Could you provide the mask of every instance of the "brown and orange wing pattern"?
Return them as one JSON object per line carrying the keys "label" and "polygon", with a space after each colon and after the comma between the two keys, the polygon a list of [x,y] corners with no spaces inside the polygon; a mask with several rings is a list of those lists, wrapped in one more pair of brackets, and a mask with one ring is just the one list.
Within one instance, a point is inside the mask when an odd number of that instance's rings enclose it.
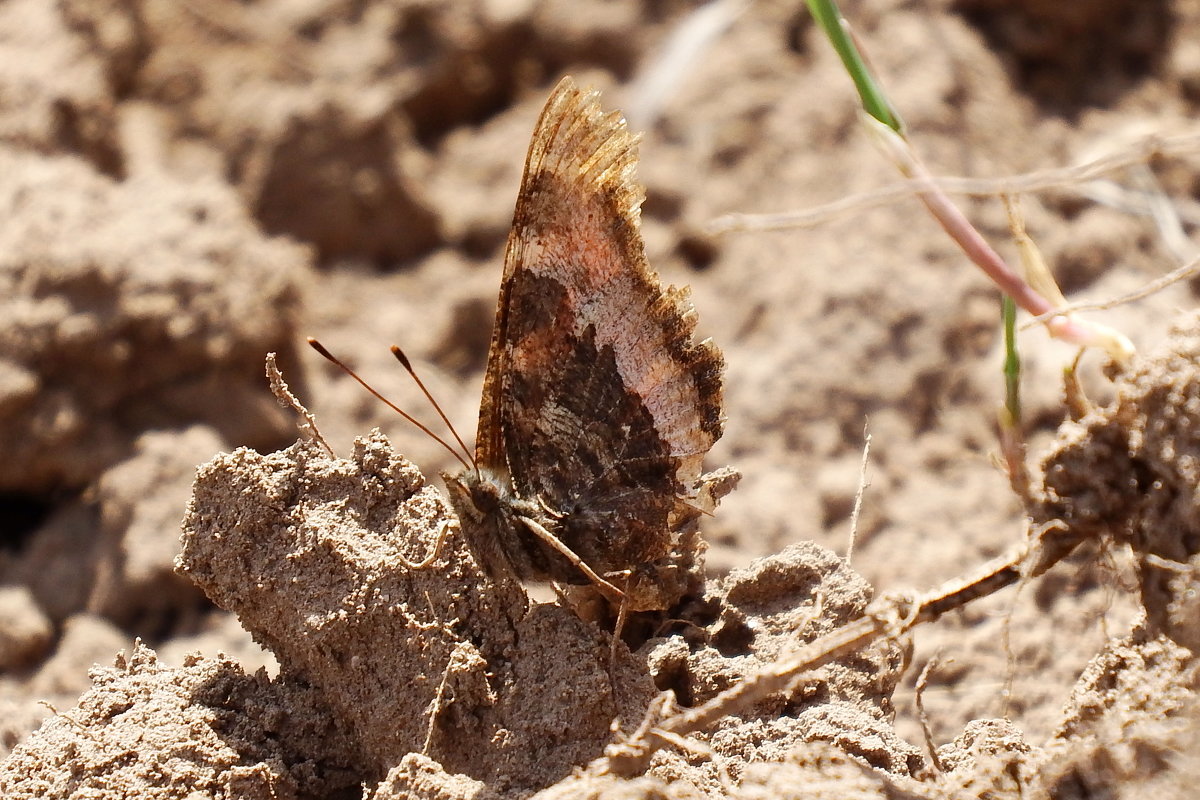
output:
{"label": "brown and orange wing pattern", "polygon": [[595,93],[582,92],[566,77],[557,86],[539,118],[530,147],[509,241],[486,377],[476,449],[480,466],[508,473],[518,496],[539,502],[559,522],[557,537],[598,572],[626,569],[667,554],[669,515],[700,475],[701,461],[722,432],[721,391],[722,356],[710,341],[694,342],[695,315],[686,290],[663,286],[646,261],[640,230],[640,205],[645,194],[634,178],[637,142],[618,113],[602,113]]}

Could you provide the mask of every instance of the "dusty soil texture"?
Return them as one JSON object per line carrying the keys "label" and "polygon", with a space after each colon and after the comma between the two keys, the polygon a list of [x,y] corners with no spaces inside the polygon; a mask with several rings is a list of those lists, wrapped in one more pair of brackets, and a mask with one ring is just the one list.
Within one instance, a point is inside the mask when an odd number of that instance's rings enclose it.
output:
{"label": "dusty soil texture", "polygon": [[[1196,652],[1200,645],[1200,282],[1193,278],[1091,316],[1128,334],[1140,353],[1122,372],[1089,351],[1078,366],[1084,402],[1064,402],[1063,371],[1077,353],[1034,327],[1020,333],[1030,485],[1022,501],[998,462],[997,412],[1004,394],[998,296],[913,198],[858,124],[856,96],[839,62],[802,3],[356,0],[10,0],[0,5],[0,760],[0,795],[7,798],[905,797],[1191,797],[1200,774]],[[650,261],[666,283],[692,286],[701,331],[725,352],[727,427],[707,466],[734,465],[744,478],[702,524],[708,584],[665,614],[636,616],[614,648],[611,619],[546,590],[491,583],[453,531],[427,570],[403,567],[428,555],[451,515],[437,476],[453,459],[302,345],[313,334],[399,404],[432,424],[437,418],[387,349],[401,344],[463,435],[473,433],[505,242],[530,129],[560,75],[594,87],[641,132],[642,226]],[[1020,197],[1027,224],[1070,300],[1106,300],[1130,293],[1196,257],[1200,201],[1200,1],[1112,0],[1090,3],[861,0],[844,8],[933,173],[991,180],[1112,158],[1107,169],[1046,179]],[[654,731],[761,676],[801,647],[892,609],[889,633],[672,738]],[[1024,543],[1034,555],[1018,584],[909,630],[902,592],[927,592]],[[1005,257],[1015,258],[998,183],[956,201]],[[269,390],[262,364],[270,351],[334,451],[306,438]],[[780,230],[716,225],[724,215],[804,212]],[[867,431],[866,487],[848,551]]]}

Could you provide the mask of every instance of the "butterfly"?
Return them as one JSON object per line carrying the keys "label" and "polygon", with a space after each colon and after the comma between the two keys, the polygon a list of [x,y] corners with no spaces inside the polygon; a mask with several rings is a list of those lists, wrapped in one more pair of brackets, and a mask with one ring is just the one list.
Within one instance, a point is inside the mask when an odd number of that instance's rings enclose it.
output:
{"label": "butterfly", "polygon": [[702,474],[702,459],[723,432],[722,389],[723,357],[711,340],[694,341],[696,315],[686,288],[664,287],[646,262],[639,215],[645,192],[636,181],[637,141],[618,112],[602,112],[597,93],[581,91],[568,76],[555,87],[534,128],[509,236],[482,397],[473,466],[455,475],[443,475],[469,550],[491,578],[591,584],[612,602],[624,602],[630,610],[665,609],[681,597],[701,551],[694,525],[733,484],[729,473]]}

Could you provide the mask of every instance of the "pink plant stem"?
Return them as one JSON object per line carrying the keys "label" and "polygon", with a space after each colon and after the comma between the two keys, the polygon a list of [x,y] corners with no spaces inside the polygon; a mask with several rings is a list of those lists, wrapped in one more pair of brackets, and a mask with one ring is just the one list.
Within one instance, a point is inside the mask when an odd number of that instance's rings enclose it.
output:
{"label": "pink plant stem", "polygon": [[[1057,306],[1038,293],[995,252],[963,214],[938,187],[935,181],[902,136],[873,119],[867,118],[867,123],[903,174],[918,183],[917,195],[947,233],[980,268],[1020,307],[1035,316],[1054,312]],[[1092,343],[1095,338],[1095,331],[1063,315],[1049,318],[1045,323],[1053,336],[1082,345]]]}
{"label": "pink plant stem", "polygon": [[[909,164],[912,177],[930,188],[918,190],[918,195],[934,217],[952,239],[956,241],[970,259],[975,263],[1021,308],[1035,316],[1055,311],[1056,306],[1039,294],[996,253],[960,211],[936,185],[924,166],[914,161]],[[1090,340],[1093,334],[1065,317],[1051,317],[1046,323],[1056,337],[1078,342]]]}

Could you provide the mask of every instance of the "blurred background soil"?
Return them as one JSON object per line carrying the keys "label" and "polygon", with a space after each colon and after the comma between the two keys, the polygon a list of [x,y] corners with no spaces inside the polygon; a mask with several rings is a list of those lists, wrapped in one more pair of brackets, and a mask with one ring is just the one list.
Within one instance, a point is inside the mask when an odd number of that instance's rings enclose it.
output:
{"label": "blurred background soil", "polygon": [[[692,285],[702,331],[726,353],[726,431],[709,465],[734,464],[745,479],[703,528],[717,575],[805,539],[845,553],[867,429],[872,444],[852,566],[879,591],[932,588],[1005,549],[1023,534],[1020,509],[997,462],[996,414],[1003,397],[998,297],[911,196],[866,200],[897,178],[857,124],[857,99],[840,64],[800,2],[505,0],[262,0],[6,0],[0,17],[0,757],[58,708],[69,708],[91,683],[87,671],[142,638],[166,664],[183,664],[186,652],[227,653],[250,671],[273,660],[172,566],[196,464],[243,444],[269,453],[296,439],[293,423],[270,396],[262,371],[265,352],[278,351],[285,374],[339,453],[375,425],[429,476],[450,458],[302,345],[313,334],[404,408],[434,417],[387,350],[400,343],[464,436],[473,431],[505,240],[530,130],[550,88],[564,72],[603,91],[603,106],[623,109],[642,138],[643,226],[650,261],[668,283]],[[928,165],[938,175],[991,178],[1074,164],[1131,149],[1146,138],[1200,133],[1200,1],[1134,0],[1063,4],[1034,0],[865,0],[844,6]],[[929,657],[939,656],[923,698],[935,744],[953,740],[973,719],[1006,716],[1033,742],[1051,735],[1080,672],[1109,636],[1129,629],[1136,607],[1120,554],[1092,547],[1037,582],[980,603],[917,634],[912,668],[895,699],[898,732],[920,744],[912,684]],[[1022,198],[1027,224],[1070,299],[1104,299],[1130,292],[1195,256],[1200,163],[1161,157]],[[1075,353],[1035,328],[1022,334],[1026,423],[1034,460],[1063,418],[1061,371]],[[1194,307],[1200,284],[1190,280],[1097,316],[1148,349],[1164,338],[1178,310]],[[723,214],[806,210],[856,196],[863,201],[790,230],[713,233],[708,223]],[[1000,199],[960,197],[964,210],[1004,255],[1015,258]],[[1093,400],[1110,398],[1099,357],[1085,356],[1081,370]],[[1179,215],[1176,232],[1147,214],[1147,187]]]}

